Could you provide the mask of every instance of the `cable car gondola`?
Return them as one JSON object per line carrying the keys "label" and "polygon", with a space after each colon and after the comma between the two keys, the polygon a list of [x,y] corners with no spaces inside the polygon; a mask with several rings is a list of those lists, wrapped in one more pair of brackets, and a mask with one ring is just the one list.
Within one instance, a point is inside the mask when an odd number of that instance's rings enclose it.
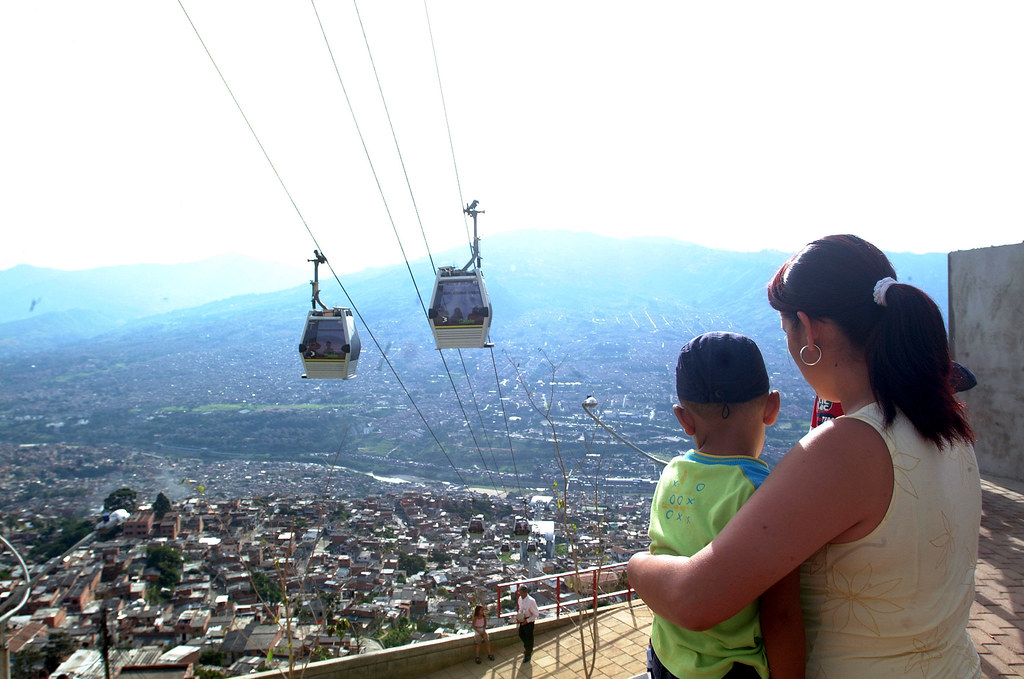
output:
{"label": "cable car gondola", "polygon": [[479,202],[475,200],[463,210],[473,217],[474,228],[473,251],[470,261],[461,269],[451,266],[439,268],[428,312],[428,318],[437,349],[460,348],[480,348],[493,346],[488,339],[492,313],[492,308],[482,273],[480,269],[479,242],[477,235],[477,215],[485,211],[475,209]]}
{"label": "cable car gondola", "polygon": [[318,265],[326,262],[326,258],[315,249],[315,259],[307,260],[314,264],[314,278],[311,284],[313,289],[312,302],[313,309],[308,312],[298,349],[306,372],[301,377],[319,379],[350,379],[355,377],[361,345],[356,328],[352,309],[345,307],[329,308],[320,301],[318,283]]}

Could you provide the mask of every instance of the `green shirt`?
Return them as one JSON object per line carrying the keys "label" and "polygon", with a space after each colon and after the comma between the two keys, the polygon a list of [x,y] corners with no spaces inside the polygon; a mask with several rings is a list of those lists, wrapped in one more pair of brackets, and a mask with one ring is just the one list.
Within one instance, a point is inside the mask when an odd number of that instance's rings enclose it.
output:
{"label": "green shirt", "polygon": [[[692,450],[673,459],[664,469],[653,497],[649,532],[652,554],[692,556],[712,540],[767,477],[769,468],[763,461],[747,456],[710,456]],[[754,667],[764,679],[768,677],[767,661],[760,627],[758,606],[756,600],[731,618],[704,632],[685,630],[655,615],[651,635],[651,643],[660,662],[677,677],[702,677],[717,679],[725,675],[736,661]]]}

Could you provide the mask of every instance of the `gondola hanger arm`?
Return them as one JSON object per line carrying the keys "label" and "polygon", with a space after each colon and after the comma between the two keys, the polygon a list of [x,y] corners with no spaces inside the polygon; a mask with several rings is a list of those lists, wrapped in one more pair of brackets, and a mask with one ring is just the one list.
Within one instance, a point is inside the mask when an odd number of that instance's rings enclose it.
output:
{"label": "gondola hanger arm", "polygon": [[479,240],[477,226],[477,215],[485,213],[485,211],[476,209],[479,201],[475,199],[464,208],[464,213],[470,215],[473,220],[473,240],[471,246],[471,258],[467,264],[463,267],[463,271],[470,271],[474,267],[480,267],[481,263],[481,257],[479,251]]}
{"label": "gondola hanger arm", "polygon": [[325,312],[328,308],[319,298],[318,268],[320,264],[326,264],[327,260],[325,256],[321,254],[318,250],[314,250],[314,259],[306,260],[314,264],[314,278],[311,282],[312,290],[312,298],[311,303],[314,310],[319,305]]}

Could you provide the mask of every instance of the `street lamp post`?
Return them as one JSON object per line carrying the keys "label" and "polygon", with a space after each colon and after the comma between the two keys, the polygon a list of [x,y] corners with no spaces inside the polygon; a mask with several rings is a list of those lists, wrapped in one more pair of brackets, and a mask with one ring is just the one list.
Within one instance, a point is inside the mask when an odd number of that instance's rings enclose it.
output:
{"label": "street lamp post", "polygon": [[601,421],[594,411],[598,404],[596,398],[591,395],[586,398],[581,404],[584,411],[599,425],[613,436],[637,452],[660,465],[665,466],[667,462],[643,450],[626,440],[611,428]]}
{"label": "street lamp post", "polygon": [[10,660],[9,643],[6,637],[6,621],[20,610],[28,600],[31,589],[31,580],[27,566],[17,549],[2,535],[0,535],[0,542],[13,552],[21,568],[24,580],[23,591],[21,600],[9,610],[0,615],[0,679],[10,679]]}

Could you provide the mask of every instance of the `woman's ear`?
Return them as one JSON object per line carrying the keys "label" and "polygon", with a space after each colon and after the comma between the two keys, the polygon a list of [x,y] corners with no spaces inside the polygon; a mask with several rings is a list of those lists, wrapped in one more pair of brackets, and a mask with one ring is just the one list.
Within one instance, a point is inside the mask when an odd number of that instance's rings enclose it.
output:
{"label": "woman's ear", "polygon": [[815,324],[806,313],[802,311],[797,311],[797,321],[806,339],[806,345],[811,346],[815,344],[814,338],[816,327],[815,329]]}
{"label": "woman's ear", "polygon": [[679,404],[675,404],[673,407],[673,411],[685,433],[689,436],[693,436],[696,430],[692,413],[683,406]]}

